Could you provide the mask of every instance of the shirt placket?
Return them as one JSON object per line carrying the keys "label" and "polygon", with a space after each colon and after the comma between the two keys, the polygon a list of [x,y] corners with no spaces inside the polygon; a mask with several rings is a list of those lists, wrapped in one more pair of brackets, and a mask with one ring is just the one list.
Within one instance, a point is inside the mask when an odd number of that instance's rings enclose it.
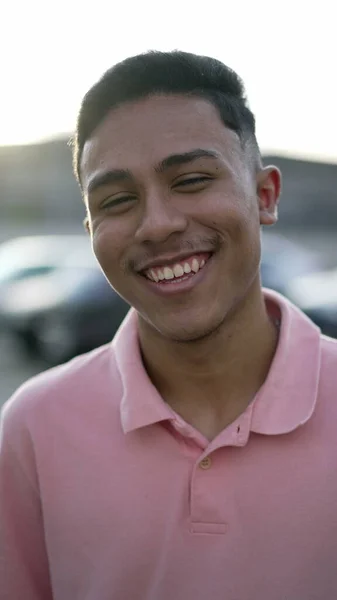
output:
{"label": "shirt placket", "polygon": [[241,447],[247,444],[250,432],[251,410],[249,410],[233,423],[210,443],[197,460],[193,468],[190,484],[190,528],[192,533],[224,534],[228,531],[230,515],[232,514],[231,503],[233,492],[230,488],[230,481],[226,449],[230,447]]}

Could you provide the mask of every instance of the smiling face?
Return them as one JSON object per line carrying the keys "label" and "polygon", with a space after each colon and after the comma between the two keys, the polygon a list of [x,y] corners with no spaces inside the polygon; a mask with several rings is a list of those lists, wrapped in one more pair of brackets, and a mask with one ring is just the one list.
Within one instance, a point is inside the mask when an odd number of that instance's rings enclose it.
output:
{"label": "smiling face", "polygon": [[81,164],[81,176],[94,252],[107,278],[116,291],[137,310],[143,323],[167,338],[179,341],[191,341],[212,333],[247,298],[259,289],[260,223],[270,224],[276,221],[275,208],[278,194],[279,176],[276,169],[260,170],[258,175],[235,133],[224,126],[215,107],[205,99],[183,96],[153,96],[114,108],[99,125],[84,146]]}

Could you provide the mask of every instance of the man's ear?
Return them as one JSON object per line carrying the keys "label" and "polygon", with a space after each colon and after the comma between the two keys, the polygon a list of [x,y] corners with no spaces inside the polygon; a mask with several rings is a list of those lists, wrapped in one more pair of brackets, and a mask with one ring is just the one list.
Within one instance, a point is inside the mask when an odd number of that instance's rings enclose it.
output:
{"label": "man's ear", "polygon": [[90,225],[88,216],[86,216],[83,221],[83,225],[86,231],[86,232],[90,234],[91,233],[90,230]]}
{"label": "man's ear", "polygon": [[278,216],[278,206],[281,190],[281,174],[278,168],[274,166],[266,166],[268,167],[261,168],[257,176],[257,192],[259,204],[260,224],[263,225],[273,225],[277,222]]}

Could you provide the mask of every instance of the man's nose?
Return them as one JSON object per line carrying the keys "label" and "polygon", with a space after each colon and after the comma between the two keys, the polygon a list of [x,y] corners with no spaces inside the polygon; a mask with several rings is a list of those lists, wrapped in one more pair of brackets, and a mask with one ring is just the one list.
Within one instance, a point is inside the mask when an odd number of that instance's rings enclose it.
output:
{"label": "man's nose", "polygon": [[135,235],[135,240],[140,243],[149,242],[157,243],[165,241],[171,235],[175,233],[181,233],[186,230],[188,223],[187,217],[170,201],[170,198],[160,198],[158,194],[150,198],[147,198],[142,216]]}

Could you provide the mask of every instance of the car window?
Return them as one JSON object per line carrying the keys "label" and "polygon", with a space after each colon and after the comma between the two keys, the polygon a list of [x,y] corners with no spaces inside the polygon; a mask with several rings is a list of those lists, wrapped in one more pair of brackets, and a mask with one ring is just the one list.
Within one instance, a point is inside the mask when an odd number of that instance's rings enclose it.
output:
{"label": "car window", "polygon": [[18,268],[15,270],[8,270],[6,274],[5,270],[1,275],[0,279],[3,283],[7,282],[7,283],[24,280],[29,278],[36,277],[48,274],[54,271],[56,267],[49,265],[41,265],[24,268]]}
{"label": "car window", "polygon": [[17,281],[27,278],[36,277],[48,274],[54,271],[56,267],[49,265],[41,266],[43,265],[39,266],[33,267],[23,269],[16,274],[14,274],[12,279],[14,279]]}
{"label": "car window", "polygon": [[48,274],[56,267],[69,264],[75,266],[93,265],[94,259],[90,244],[88,240],[85,236],[66,236],[36,236],[16,238],[0,244],[0,283],[13,282],[20,280],[26,277],[31,277]]}

